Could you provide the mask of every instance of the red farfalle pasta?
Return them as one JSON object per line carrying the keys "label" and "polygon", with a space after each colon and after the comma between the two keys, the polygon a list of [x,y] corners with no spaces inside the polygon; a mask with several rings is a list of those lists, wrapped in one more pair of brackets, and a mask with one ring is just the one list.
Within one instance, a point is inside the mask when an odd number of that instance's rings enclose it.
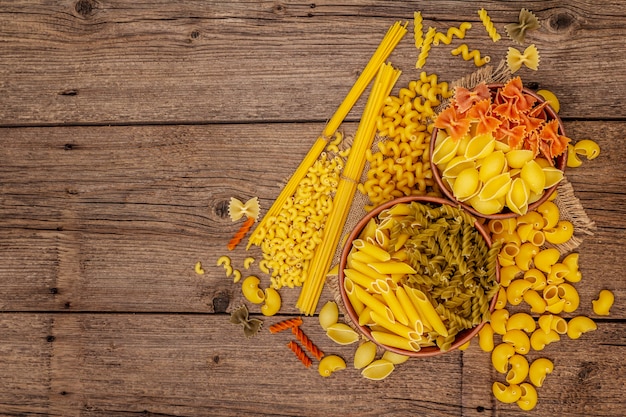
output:
{"label": "red farfalle pasta", "polygon": [[498,118],[491,116],[491,105],[490,100],[484,99],[477,103],[467,111],[467,117],[477,120],[476,133],[477,135],[491,133],[502,123]]}
{"label": "red farfalle pasta", "polygon": [[445,110],[441,112],[435,121],[434,126],[441,129],[445,129],[452,138],[453,140],[457,141],[464,137],[469,132],[471,121],[471,119],[464,117],[459,117],[454,106],[450,106]]}
{"label": "red farfalle pasta", "polygon": [[298,358],[304,365],[304,366],[308,368],[312,365],[312,361],[297,343],[293,341],[290,341],[287,345],[287,346]]}
{"label": "red farfalle pasta", "polygon": [[288,319],[278,322],[274,324],[269,327],[269,331],[274,334],[285,330],[300,326],[302,323],[301,317],[294,318]]}
{"label": "red farfalle pasta", "polygon": [[228,250],[233,250],[241,241],[250,229],[255,221],[254,217],[249,217],[242,225],[237,233],[233,237],[230,241],[227,246]]}
{"label": "red farfalle pasta", "polygon": [[489,89],[484,82],[477,85],[473,90],[469,90],[463,87],[457,87],[455,90],[455,94],[454,98],[456,107],[458,112],[462,114],[467,112],[474,104],[486,99],[490,99],[490,93]]}
{"label": "red farfalle pasta", "polygon": [[570,141],[570,139],[558,133],[559,126],[557,120],[550,120],[544,124],[538,135],[540,152],[549,160],[551,160],[555,157],[563,153],[567,149],[567,145]]}
{"label": "red farfalle pasta", "polygon": [[306,335],[299,327],[291,327],[292,332],[304,348],[308,350],[318,361],[325,355]]}

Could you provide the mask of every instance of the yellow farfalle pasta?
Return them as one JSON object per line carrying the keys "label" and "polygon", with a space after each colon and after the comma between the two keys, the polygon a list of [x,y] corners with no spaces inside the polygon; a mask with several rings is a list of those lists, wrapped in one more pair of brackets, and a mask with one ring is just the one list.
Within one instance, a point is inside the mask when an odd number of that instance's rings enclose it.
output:
{"label": "yellow farfalle pasta", "polygon": [[584,316],[576,316],[569,320],[567,330],[567,334],[570,339],[577,339],[581,337],[585,333],[592,331],[597,330],[597,325],[593,320],[588,317]]}
{"label": "yellow farfalle pasta", "polygon": [[478,12],[479,17],[489,36],[494,43],[501,39],[501,35],[497,31],[487,11],[482,7]]}
{"label": "yellow farfalle pasta", "polygon": [[258,199],[258,197],[254,197],[248,200],[244,203],[236,198],[231,197],[229,203],[228,212],[230,217],[233,222],[238,220],[244,216],[251,218],[257,219],[259,215],[260,211],[260,205]]}
{"label": "yellow farfalle pasta", "polygon": [[531,44],[525,49],[523,53],[517,49],[509,46],[507,54],[506,61],[511,73],[517,72],[523,65],[532,70],[537,71],[540,59],[538,51],[535,45]]}
{"label": "yellow farfalle pasta", "polygon": [[598,298],[592,301],[592,305],[594,313],[598,315],[607,316],[610,314],[610,309],[614,302],[614,297],[613,293],[609,290],[604,289],[599,292]]}

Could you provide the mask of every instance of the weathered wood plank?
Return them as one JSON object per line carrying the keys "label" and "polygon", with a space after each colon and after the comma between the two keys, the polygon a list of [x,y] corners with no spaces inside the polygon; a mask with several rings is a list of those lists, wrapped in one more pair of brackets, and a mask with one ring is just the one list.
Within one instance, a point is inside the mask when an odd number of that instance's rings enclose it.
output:
{"label": "weathered wood plank", "polygon": [[[242,301],[240,291],[214,261],[226,253],[243,273],[260,273],[256,263],[251,271],[243,271],[243,258],[251,255],[260,259],[258,247],[246,252],[243,246],[230,253],[224,247],[240,224],[231,222],[227,214],[228,199],[232,196],[243,199],[259,196],[264,210],[269,207],[280,190],[280,182],[291,175],[321,129],[321,124],[243,125],[120,127],[76,127],[4,129],[10,139],[0,152],[4,161],[0,169],[0,215],[2,219],[0,245],[4,256],[0,258],[0,271],[4,284],[0,299],[2,310],[211,312],[230,310]],[[596,234],[586,238],[581,249],[581,269],[586,279],[580,287],[583,315],[590,312],[590,302],[602,288],[614,289],[617,300],[626,297],[624,282],[614,278],[621,275],[625,244],[623,233],[626,171],[620,168],[626,157],[622,139],[624,123],[620,122],[567,122],[568,134],[577,139],[591,136],[598,140],[603,149],[600,157],[568,172],[577,194],[598,227]],[[296,290],[284,289],[285,313],[295,313]],[[207,273],[200,277],[193,272],[195,261],[202,261]],[[612,314],[623,319],[626,312],[623,303],[616,303]],[[346,124],[345,129],[353,132],[356,124]]]}
{"label": "weathered wood plank", "polygon": [[[0,313],[4,341],[0,346],[0,383],[0,415],[96,416],[129,416],[143,413],[151,415],[219,416],[242,415],[331,415],[339,409],[346,415],[406,415],[445,416],[524,415],[517,407],[493,403],[489,388],[493,380],[503,378],[492,370],[488,354],[473,345],[463,353],[457,351],[443,356],[409,361],[401,365],[384,381],[375,382],[364,379],[351,365],[356,345],[338,346],[324,335],[315,318],[305,318],[302,329],[327,354],[337,354],[345,358],[348,368],[325,379],[317,374],[316,365],[306,370],[285,346],[294,336],[288,333],[270,334],[265,327],[255,338],[246,339],[240,328],[229,323],[227,314],[56,314]],[[623,325],[610,322],[600,322],[598,330],[577,340],[564,339],[529,357],[546,356],[555,362],[555,369],[539,391],[540,401],[532,415],[619,416],[623,411],[623,378],[626,357]],[[286,316],[266,320],[266,325]]]}
{"label": "weathered wood plank", "polygon": [[[626,57],[614,51],[624,51],[626,43],[622,35],[625,11],[617,2],[493,2],[450,1],[433,3],[387,2],[264,2],[238,1],[225,3],[148,1],[136,2],[79,0],[52,4],[45,2],[3,1],[0,10],[0,91],[0,125],[77,124],[104,124],[308,120],[323,121],[330,117],[394,20],[411,21],[415,10],[423,11],[425,28],[432,25],[442,31],[464,20],[474,23],[464,42],[490,56],[495,64],[505,57],[508,46],[521,48],[505,35],[504,24],[516,21],[521,6],[535,11],[543,28],[528,34],[527,43],[536,43],[541,55],[540,69],[537,73],[524,69],[519,72],[526,80],[553,90],[564,102],[562,116],[580,118],[621,118],[626,114],[625,104],[616,92],[626,83]],[[424,69],[449,82],[475,70],[475,66],[448,52],[460,43],[457,39],[454,44],[434,47]],[[415,78],[417,53],[410,32],[392,56],[392,62],[404,70],[404,80]],[[504,38],[495,44],[486,35],[475,11],[485,6]],[[363,101],[349,117],[356,119],[361,113]]]}

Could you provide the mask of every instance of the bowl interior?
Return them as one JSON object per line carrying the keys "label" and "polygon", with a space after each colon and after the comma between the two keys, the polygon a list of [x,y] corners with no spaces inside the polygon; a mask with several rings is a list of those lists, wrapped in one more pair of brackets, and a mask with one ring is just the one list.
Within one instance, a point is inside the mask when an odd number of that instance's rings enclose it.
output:
{"label": "bowl interior", "polygon": [[[466,329],[458,333],[450,349],[446,351],[441,351],[438,347],[434,346],[423,347],[416,352],[383,345],[377,342],[371,335],[371,331],[368,326],[359,325],[358,315],[352,306],[344,287],[345,276],[343,271],[347,266],[347,259],[352,247],[352,243],[360,234],[369,221],[383,211],[397,204],[414,202],[423,203],[431,203],[434,205],[439,205],[444,204],[454,206],[450,201],[442,198],[423,196],[412,196],[408,197],[403,197],[392,200],[377,207],[362,218],[349,235],[343,248],[340,260],[339,271],[339,286],[342,300],[348,315],[354,324],[362,334],[382,348],[407,356],[418,357],[424,357],[437,355],[452,351],[465,343],[475,336],[480,330],[484,324],[484,322],[469,329]],[[475,227],[486,242],[489,247],[491,247],[491,241],[488,231],[479,223],[475,221]],[[494,297],[490,302],[490,311],[494,310],[497,297]],[[499,267],[496,262],[496,281],[500,282],[500,274]]]}
{"label": "bowl interior", "polygon": [[[484,214],[473,208],[470,204],[457,200],[452,191],[444,181],[436,165],[431,160],[431,167],[434,178],[442,193],[449,199],[455,202],[457,206],[462,207],[469,212],[478,217],[493,219],[499,219],[510,218],[519,216],[518,214],[504,207],[503,211],[495,214]],[[559,186],[557,184],[547,189],[546,189],[538,200],[528,205],[528,211],[534,210],[547,200]],[[565,136],[565,132],[560,118],[550,105],[546,105],[544,108],[549,120],[557,120],[559,127],[560,134]],[[567,150],[563,153],[554,159],[554,166],[562,171],[565,170],[567,162]],[[436,144],[438,129],[434,128],[432,134],[430,144],[430,155],[433,155]],[[538,102],[542,103],[546,100],[531,90],[524,88],[524,93],[528,94],[535,98]],[[488,84],[490,90],[494,91],[502,87],[502,84]]]}

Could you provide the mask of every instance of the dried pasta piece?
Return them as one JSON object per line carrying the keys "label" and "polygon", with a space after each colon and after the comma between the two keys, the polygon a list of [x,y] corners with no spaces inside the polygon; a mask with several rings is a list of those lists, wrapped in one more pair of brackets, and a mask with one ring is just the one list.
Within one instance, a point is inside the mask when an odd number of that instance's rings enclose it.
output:
{"label": "dried pasta piece", "polygon": [[512,73],[514,73],[520,69],[523,64],[531,70],[538,70],[539,61],[540,59],[538,51],[535,45],[531,44],[525,49],[523,53],[515,48],[511,47],[508,48],[507,57],[507,64]]}
{"label": "dried pasta piece", "polygon": [[489,36],[494,43],[501,39],[501,35],[497,31],[487,11],[483,7],[477,12]]}
{"label": "dried pasta piece", "polygon": [[242,225],[229,242],[227,246],[228,250],[234,250],[235,248],[247,233],[250,229],[255,221],[255,218],[249,217]]}
{"label": "dried pasta piece", "polygon": [[243,327],[244,335],[247,337],[251,337],[257,334],[262,327],[263,321],[255,318],[249,318],[249,313],[247,307],[243,305],[231,312],[230,322],[234,324],[241,324]]}
{"label": "dried pasta piece", "polygon": [[298,358],[304,365],[304,366],[308,368],[312,365],[312,361],[306,354],[303,350],[296,342],[292,341],[290,341],[287,345],[287,346]]}
{"label": "dried pasta piece", "polygon": [[309,338],[300,328],[299,326],[295,326],[290,329],[294,335],[305,349],[309,351],[318,361],[324,356],[324,354]]}
{"label": "dried pasta piece", "polygon": [[415,48],[421,48],[423,44],[423,19],[420,11],[416,11],[418,12],[414,12],[414,32]]}
{"label": "dried pasta piece", "polygon": [[473,60],[474,64],[478,67],[480,67],[490,62],[490,57],[488,56],[481,57],[480,51],[476,50],[469,50],[468,44],[461,44],[460,46],[452,50],[451,53],[453,56],[461,55],[465,61]]}
{"label": "dried pasta piece", "polygon": [[440,129],[446,129],[454,141],[457,141],[464,137],[469,131],[471,122],[469,118],[460,118],[453,106],[451,106],[440,113],[435,121],[434,126]]}
{"label": "dried pasta piece", "polygon": [[260,206],[258,201],[258,197],[254,197],[248,200],[245,204],[236,198],[231,197],[229,204],[228,212],[230,217],[233,222],[238,220],[244,216],[244,215],[249,218],[251,217],[257,219],[259,215],[260,211]]}
{"label": "dried pasta piece", "polygon": [[281,321],[274,324],[269,327],[269,331],[272,333],[277,333],[287,329],[289,329],[300,326],[303,322],[300,316],[296,318],[292,318]]}
{"label": "dried pasta piece", "polygon": [[454,105],[460,113],[464,114],[475,104],[484,100],[488,100],[491,98],[489,89],[485,83],[482,82],[471,90],[460,86],[455,88],[454,99]]}
{"label": "dried pasta piece", "polygon": [[457,27],[450,27],[445,34],[440,32],[436,32],[433,42],[434,45],[438,45],[441,41],[448,46],[452,41],[453,35],[460,39],[464,39],[465,37],[466,31],[472,27],[471,23],[467,22],[463,22]]}
{"label": "dried pasta piece", "polygon": [[518,22],[505,25],[505,30],[510,38],[519,44],[523,44],[525,40],[525,35],[528,30],[532,30],[537,29],[541,26],[536,16],[530,11],[528,9],[522,8],[519,14]]}
{"label": "dried pasta piece", "polygon": [[421,48],[416,64],[416,68],[422,68],[425,64],[434,40],[435,34],[437,29],[433,27],[429,27],[428,31],[427,31],[423,42]]}
{"label": "dried pasta piece", "polygon": [[491,115],[491,104],[489,100],[485,99],[477,103],[468,111],[467,116],[478,121],[476,127],[476,134],[479,135],[491,133],[497,129],[501,123],[499,119]]}

